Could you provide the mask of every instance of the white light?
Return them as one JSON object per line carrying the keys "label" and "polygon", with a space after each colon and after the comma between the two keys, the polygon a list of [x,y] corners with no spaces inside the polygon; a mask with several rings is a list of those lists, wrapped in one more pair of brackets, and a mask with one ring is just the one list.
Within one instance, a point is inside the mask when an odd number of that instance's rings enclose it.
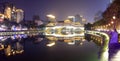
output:
{"label": "white light", "polygon": [[113,19],[116,19],[115,15],[114,17],[113,15]]}
{"label": "white light", "polygon": [[75,16],[68,16],[68,18],[75,18]]}
{"label": "white light", "polygon": [[49,47],[51,47],[55,45],[55,42],[51,43],[46,45]]}
{"label": "white light", "polygon": [[76,43],[74,42],[68,42],[69,45],[74,45]]}
{"label": "white light", "polygon": [[54,18],[55,18],[55,16],[50,14],[48,15],[47,16],[47,17]]}
{"label": "white light", "polygon": [[[84,32],[80,34],[76,34],[73,30],[74,33],[73,34],[69,34],[65,35],[53,33],[51,34],[48,34],[46,31],[45,34],[46,36],[50,35],[49,36],[62,37],[69,37],[80,36],[84,36]],[[73,29],[74,30],[79,28],[80,29],[83,31],[84,31],[84,27],[80,27],[68,26],[57,26],[53,27],[46,27],[46,30],[51,29],[55,29],[60,28],[58,29],[63,28]]]}
{"label": "white light", "polygon": [[101,60],[99,61],[108,61],[109,59],[108,60],[109,56],[108,49],[106,51],[101,54],[103,54]]}
{"label": "white light", "polygon": [[117,31],[120,35],[120,30],[118,30]]}

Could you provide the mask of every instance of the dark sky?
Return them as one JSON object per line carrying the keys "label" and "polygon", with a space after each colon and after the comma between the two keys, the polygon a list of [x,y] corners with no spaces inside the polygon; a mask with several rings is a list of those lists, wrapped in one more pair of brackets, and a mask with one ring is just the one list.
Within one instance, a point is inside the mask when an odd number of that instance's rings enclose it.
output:
{"label": "dark sky", "polygon": [[40,15],[41,19],[45,19],[45,16],[48,14],[52,14],[56,16],[57,20],[63,20],[67,18],[67,16],[72,15],[74,15],[79,14],[84,16],[84,18],[86,18],[88,22],[93,22],[94,16],[98,11],[104,11],[107,7],[109,3],[109,0],[0,0],[0,4],[2,2],[9,1],[7,2],[11,2],[15,4],[17,8],[20,8],[24,10],[25,12],[25,19],[27,19],[31,20],[33,15],[38,14],[36,15]]}

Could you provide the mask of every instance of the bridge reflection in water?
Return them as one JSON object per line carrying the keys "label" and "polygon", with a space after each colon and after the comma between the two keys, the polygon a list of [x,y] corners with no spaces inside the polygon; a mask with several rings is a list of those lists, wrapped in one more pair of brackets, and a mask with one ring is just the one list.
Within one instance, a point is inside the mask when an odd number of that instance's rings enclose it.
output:
{"label": "bridge reflection in water", "polygon": [[48,43],[48,46],[52,46],[55,45],[55,41],[61,40],[71,45],[74,45],[76,42],[77,41],[81,43],[78,43],[82,45],[82,41],[84,41],[84,27],[82,26],[76,26],[78,27],[70,26],[55,26],[53,27],[46,27],[45,30],[46,39],[47,37],[50,41],[51,40],[49,45]]}
{"label": "bridge reflection in water", "polygon": [[[0,32],[0,50],[4,50],[5,51],[5,55],[9,56],[12,55],[19,54],[24,52],[24,43],[21,42],[21,39],[26,38],[32,36],[39,35],[38,38],[41,34],[43,36],[44,34],[46,38],[50,40],[48,44],[46,45],[50,47],[51,47],[55,45],[56,43],[56,41],[61,41],[65,42],[70,45],[82,45],[83,43],[84,41],[85,43],[85,39],[87,40],[91,40],[97,44],[99,47],[100,45],[99,57],[100,61],[117,61],[120,54],[119,51],[120,47],[119,49],[119,45],[117,42],[117,45],[113,45],[116,47],[110,48],[109,45],[110,38],[108,34],[104,32],[92,31],[84,30],[84,27],[80,27],[68,26],[59,26],[57,27],[46,27],[45,30],[38,30],[22,31],[12,31]],[[41,37],[40,40],[43,40]],[[40,41],[36,41],[34,42],[38,42]]]}

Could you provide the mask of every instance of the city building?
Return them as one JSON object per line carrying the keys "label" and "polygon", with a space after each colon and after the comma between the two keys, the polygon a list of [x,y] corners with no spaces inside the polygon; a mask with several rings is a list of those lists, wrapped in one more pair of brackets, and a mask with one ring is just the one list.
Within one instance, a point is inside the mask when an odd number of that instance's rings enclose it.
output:
{"label": "city building", "polygon": [[49,14],[45,17],[47,17],[47,20],[53,23],[56,23],[56,17],[54,15],[50,14]]}
{"label": "city building", "polygon": [[9,44],[8,46],[5,50],[4,48],[5,54],[6,56],[10,56],[11,54],[11,46]]}
{"label": "city building", "polygon": [[16,7],[14,6],[11,13],[11,20],[14,21],[15,21],[17,17],[16,16]]}
{"label": "city building", "polygon": [[71,20],[73,25],[78,26],[79,25],[80,26],[84,26],[85,22],[86,24],[86,19],[83,18],[83,16],[81,16],[78,14],[74,16],[68,16],[68,20]]}
{"label": "city building", "polygon": [[57,24],[56,17],[54,15],[50,14],[48,15],[46,15],[48,24],[45,26],[55,26]]}
{"label": "city building", "polygon": [[3,22],[4,20],[4,14],[0,14],[0,22]]}
{"label": "city building", "polygon": [[70,21],[75,22],[75,16],[68,16],[68,20],[72,20]]}
{"label": "city building", "polygon": [[61,26],[64,25],[64,21],[57,21],[57,26]]}
{"label": "city building", "polygon": [[18,23],[22,21],[24,17],[24,11],[21,9],[17,9],[13,4],[9,3],[4,3],[4,13],[5,19],[8,19],[10,21],[14,21]]}
{"label": "city building", "polygon": [[35,22],[37,25],[38,26],[43,25],[43,22],[40,20],[35,20]]}
{"label": "city building", "polygon": [[16,9],[16,21],[17,23],[21,22],[24,18],[24,11],[21,9]]}
{"label": "city building", "polygon": [[64,26],[71,25],[73,24],[73,21],[68,19],[66,20],[64,20]]}
{"label": "city building", "polygon": [[11,20],[11,14],[13,6],[13,4],[6,2],[4,4],[4,14],[6,19]]}
{"label": "city building", "polygon": [[23,45],[18,42],[17,41],[15,48],[16,46],[16,53],[18,54],[23,52],[24,50],[23,49]]}

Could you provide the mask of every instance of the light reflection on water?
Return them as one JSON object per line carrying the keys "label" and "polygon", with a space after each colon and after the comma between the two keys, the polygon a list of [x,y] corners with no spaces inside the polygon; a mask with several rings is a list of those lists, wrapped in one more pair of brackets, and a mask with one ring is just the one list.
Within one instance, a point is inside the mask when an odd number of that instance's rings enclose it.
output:
{"label": "light reflection on water", "polygon": [[[87,60],[91,61],[93,60],[98,61],[98,55],[99,49],[96,44],[92,43],[94,42],[89,42],[86,40],[80,41],[82,40],[78,41],[76,40],[74,44],[70,44],[63,41],[64,42],[60,41],[55,41],[55,45],[52,47],[47,47],[46,45],[50,43],[50,40],[46,39],[47,38],[42,38],[42,39],[38,37],[33,37],[32,39],[30,38],[26,39],[26,41],[22,39],[20,40],[22,41],[15,40],[17,41],[13,40],[14,43],[9,44],[9,48],[6,50],[10,50],[6,52],[8,52],[8,55],[14,55],[13,57],[16,57],[16,54],[23,55],[30,57],[29,54],[33,54],[34,57],[30,59],[37,59],[41,60],[41,54],[44,50],[45,55],[43,54],[42,54],[44,58],[46,57],[48,59],[52,60],[56,59],[55,60],[61,59],[59,60],[65,61],[67,60],[72,61],[76,60],[77,61],[84,60],[89,61]],[[22,53],[18,53],[16,52],[18,51],[13,51],[13,49],[15,50],[15,48],[18,49],[19,52],[20,52]],[[66,58],[63,57],[67,56],[66,57]],[[45,60],[46,60],[46,59],[42,59]],[[20,57],[22,57],[21,55]],[[27,57],[26,59],[28,59]],[[10,51],[10,54],[9,53]],[[55,56],[57,57],[54,57]],[[87,58],[89,59],[86,59]]]}
{"label": "light reflection on water", "polygon": [[[38,58],[38,56],[42,56],[37,54],[41,54],[42,53],[42,52],[38,52],[43,49],[43,51],[45,50],[45,57],[44,55],[44,54],[42,54],[44,57],[44,58],[47,57],[48,59],[52,59],[53,60],[55,58],[57,58],[54,60],[57,60],[60,56],[62,59],[60,60],[64,60],[63,61],[69,58],[71,59],[72,57],[74,58],[70,61],[74,61],[75,59],[82,60],[83,60],[83,59],[79,59],[79,58],[83,58],[85,59],[88,58],[89,58],[89,61],[99,61],[100,57],[99,59],[99,55],[102,55],[101,60],[101,61],[105,60],[103,61],[108,61],[108,57],[109,53],[107,52],[109,51],[106,47],[106,50],[101,52],[99,52],[105,48],[103,46],[102,49],[100,45],[99,47],[98,45],[93,42],[95,41],[87,42],[89,41],[84,39],[76,40],[69,40],[69,37],[67,40],[59,38],[62,40],[56,40],[58,41],[54,40],[56,41],[45,39],[47,38],[42,38],[38,36],[33,37],[27,38],[25,39],[27,40],[23,39],[17,39],[13,40],[9,38],[9,39],[6,40],[5,45],[5,46],[9,48],[4,49],[5,53],[7,56],[11,55],[16,56],[17,53],[17,55],[20,54],[26,54],[26,56],[30,57],[28,56],[30,55],[25,53],[29,52],[27,53],[34,54],[32,55],[37,57],[37,58],[34,57],[34,59],[38,59],[40,60],[40,58]],[[64,56],[64,54],[59,54],[60,53],[66,53],[67,58],[64,58],[63,59],[62,55]],[[119,56],[119,50],[118,52],[112,60],[113,61],[115,60],[116,56]],[[83,55],[85,57],[80,57]],[[12,41],[13,42],[8,42],[8,41]],[[39,50],[39,48],[43,48],[41,49]],[[52,57],[54,56],[58,56],[56,57]],[[32,46],[35,45],[37,46]],[[36,51],[37,49],[38,51]],[[68,50],[68,54],[67,52]],[[32,44],[29,44],[30,43]]]}
{"label": "light reflection on water", "polygon": [[116,54],[115,53],[113,58],[111,58],[111,61],[120,61],[120,50],[118,50]]}

